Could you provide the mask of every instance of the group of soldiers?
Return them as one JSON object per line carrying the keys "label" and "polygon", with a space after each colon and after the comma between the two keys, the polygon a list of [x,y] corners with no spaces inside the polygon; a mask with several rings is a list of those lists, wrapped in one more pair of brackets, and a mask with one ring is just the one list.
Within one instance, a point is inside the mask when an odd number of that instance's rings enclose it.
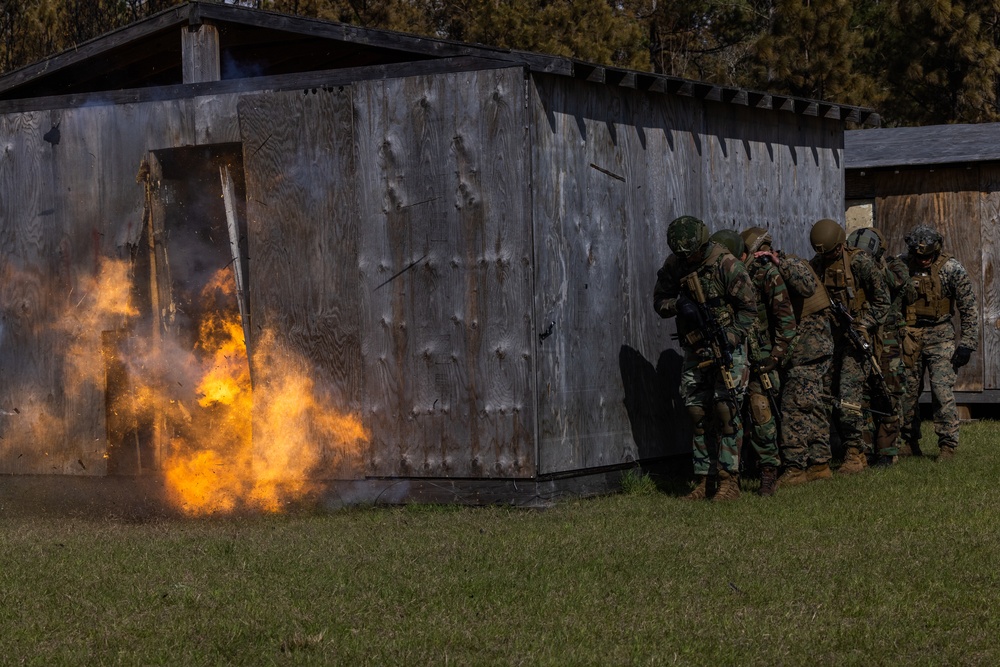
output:
{"label": "group of soldiers", "polygon": [[[907,253],[898,257],[887,255],[882,235],[874,228],[861,228],[848,235],[843,226],[827,218],[814,223],[809,236],[815,255],[808,261],[775,249],[767,229],[723,230],[711,235],[703,221],[689,215],[671,221],[667,235],[671,253],[657,274],[653,307],[662,318],[676,317],[677,335],[684,352],[680,391],[692,423],[695,484],[687,499],[731,500],[740,496],[740,460],[745,438],[758,460],[761,495],[773,495],[777,489],[862,471],[870,466],[892,466],[900,456],[921,455],[919,398],[926,372],[930,380],[939,462],[952,458],[958,445],[959,416],[953,393],[957,370],[968,363],[979,339],[978,309],[967,270],[942,248],[942,236],[930,226],[917,226],[906,237]],[[831,429],[835,429],[845,450],[838,467],[832,466]],[[961,326],[956,342],[956,312]]]}

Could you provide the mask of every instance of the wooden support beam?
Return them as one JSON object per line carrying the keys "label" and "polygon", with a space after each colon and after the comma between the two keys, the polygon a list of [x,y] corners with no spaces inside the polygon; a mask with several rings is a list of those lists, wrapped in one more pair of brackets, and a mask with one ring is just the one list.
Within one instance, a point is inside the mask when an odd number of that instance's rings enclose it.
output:
{"label": "wooden support beam", "polygon": [[196,25],[182,27],[182,58],[183,84],[219,81],[221,77],[219,35],[217,27],[211,23],[203,22]]}

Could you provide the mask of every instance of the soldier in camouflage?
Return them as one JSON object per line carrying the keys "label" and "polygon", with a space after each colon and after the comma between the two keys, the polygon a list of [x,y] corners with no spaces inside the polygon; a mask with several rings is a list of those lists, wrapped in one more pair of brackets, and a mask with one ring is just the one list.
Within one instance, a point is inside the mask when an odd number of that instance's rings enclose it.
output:
{"label": "soldier in camouflage", "polygon": [[[746,265],[756,293],[757,303],[757,320],[755,330],[749,339],[750,376],[747,391],[744,422],[749,417],[749,426],[745,428],[747,439],[759,458],[761,482],[758,493],[764,497],[775,494],[780,458],[778,439],[778,397],[780,389],[779,370],[795,336],[796,322],[788,290],[779,269],[768,256],[758,256],[748,251],[745,240],[750,237],[756,243],[755,250],[759,250],[762,241],[770,242],[766,230],[753,228],[740,235],[728,229],[713,235]],[[759,230],[762,234],[752,234]]]}
{"label": "soldier in camouflage", "polygon": [[842,306],[847,316],[835,316],[833,323],[834,351],[832,369],[832,393],[840,402],[833,415],[846,451],[839,472],[845,474],[856,473],[867,467],[871,446],[870,438],[866,439],[867,416],[863,410],[869,375],[872,370],[870,358],[852,341],[852,332],[865,342],[874,340],[879,326],[884,322],[889,306],[889,295],[882,270],[870,255],[856,248],[845,247],[846,233],[842,226],[829,218],[816,222],[811,231],[810,240],[816,254],[810,262],[829,294],[834,312]]}
{"label": "soldier in camouflage", "polygon": [[[934,427],[939,447],[939,462],[952,457],[959,442],[959,418],[954,396],[954,388],[958,369],[967,364],[977,347],[979,335],[979,319],[977,302],[968,273],[958,260],[942,251],[942,236],[935,230],[926,226],[917,226],[905,239],[908,251],[901,259],[907,266],[915,291],[914,300],[905,307],[906,324],[902,343],[904,364],[907,370],[907,388],[903,402],[903,453],[919,454],[921,433],[918,400],[923,387],[925,370],[929,376],[932,399]],[[960,317],[959,339],[956,347],[953,317],[956,308]]]}
{"label": "soldier in camouflage", "polygon": [[904,304],[913,299],[914,294],[907,267],[898,257],[886,256],[884,243],[880,232],[874,228],[861,228],[851,233],[847,240],[848,246],[858,248],[873,256],[881,268],[890,297],[890,306],[884,322],[879,328],[876,349],[880,350],[878,357],[891,403],[888,415],[871,413],[868,421],[876,455],[874,464],[881,467],[892,465],[896,461],[902,415],[902,400],[905,382],[900,343]]}
{"label": "soldier in camouflage", "polygon": [[756,227],[746,230],[742,235],[747,247],[748,257],[753,257],[755,262],[769,262],[776,267],[785,283],[796,325],[794,338],[790,340],[782,365],[781,418],[779,444],[784,470],[778,482],[779,487],[793,486],[831,477],[830,462],[830,368],[834,348],[829,315],[830,302],[825,290],[812,268],[805,260],[774,250],[769,232],[762,228]]}
{"label": "soldier in camouflage", "polygon": [[[653,297],[654,310],[663,318],[677,317],[677,331],[684,353],[680,391],[693,423],[693,463],[697,484],[687,499],[703,499],[709,496],[708,479],[713,463],[707,436],[712,421],[720,435],[717,462],[719,484],[712,500],[729,500],[739,497],[739,444],[742,440],[742,424],[739,407],[747,384],[746,343],[754,325],[757,311],[753,287],[744,265],[722,247],[710,241],[705,223],[691,216],[683,216],[671,222],[668,231],[668,244],[672,252],[658,272]],[[713,336],[712,322],[717,326],[718,337]]]}

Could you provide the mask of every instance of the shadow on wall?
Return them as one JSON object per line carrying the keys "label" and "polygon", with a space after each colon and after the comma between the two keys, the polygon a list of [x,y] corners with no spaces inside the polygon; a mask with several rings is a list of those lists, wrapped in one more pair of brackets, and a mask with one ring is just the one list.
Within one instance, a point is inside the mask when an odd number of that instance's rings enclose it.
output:
{"label": "shadow on wall", "polygon": [[624,403],[640,461],[667,456],[690,454],[691,428],[685,407],[679,393],[682,357],[676,350],[669,349],[662,352],[655,367],[637,350],[624,344],[620,349],[619,363],[624,393]]}

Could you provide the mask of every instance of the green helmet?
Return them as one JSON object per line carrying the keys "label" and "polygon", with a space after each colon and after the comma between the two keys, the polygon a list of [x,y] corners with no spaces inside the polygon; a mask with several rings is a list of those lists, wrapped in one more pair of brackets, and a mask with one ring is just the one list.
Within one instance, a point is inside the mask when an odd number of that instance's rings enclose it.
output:
{"label": "green helmet", "polygon": [[940,253],[942,246],[942,238],[939,232],[928,226],[922,225],[913,229],[905,238],[905,242],[909,250],[910,254],[918,256],[932,256]]}
{"label": "green helmet", "polygon": [[709,240],[708,229],[701,220],[692,216],[681,216],[672,221],[668,227],[667,236],[668,245],[673,253],[682,259],[686,259],[701,249]]}
{"label": "green helmet", "polygon": [[713,233],[708,239],[727,248],[732,255],[740,259],[746,250],[743,240],[739,234],[732,230],[726,229]]}
{"label": "green helmet", "polygon": [[876,229],[872,227],[863,227],[855,230],[848,236],[846,242],[848,246],[862,249],[877,258],[881,258],[884,253],[884,243],[880,232]]}
{"label": "green helmet", "polygon": [[843,227],[835,221],[830,219],[821,219],[814,224],[811,231],[810,238],[811,245],[817,253],[823,254],[832,251],[839,245],[844,243],[846,239],[846,233]]}
{"label": "green helmet", "polygon": [[768,230],[761,227],[752,227],[741,233],[741,237],[745,245],[748,254],[752,254],[765,247],[769,247],[772,243],[772,240]]}

